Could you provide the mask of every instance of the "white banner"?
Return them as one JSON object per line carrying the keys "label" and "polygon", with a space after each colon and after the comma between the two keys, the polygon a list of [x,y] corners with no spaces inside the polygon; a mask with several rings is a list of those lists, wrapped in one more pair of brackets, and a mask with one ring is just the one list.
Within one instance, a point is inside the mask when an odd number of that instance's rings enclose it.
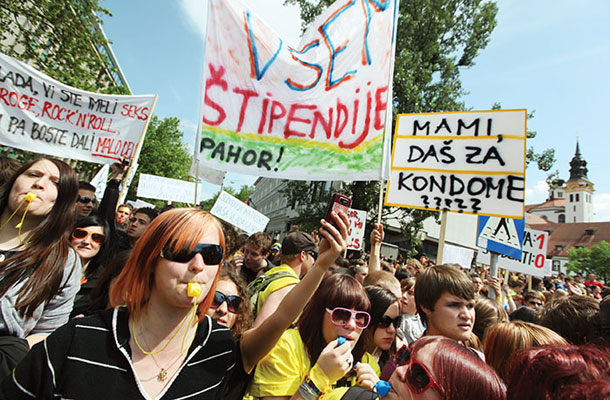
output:
{"label": "white banner", "polygon": [[443,256],[442,263],[454,263],[459,264],[462,268],[469,269],[471,268],[472,261],[474,257],[474,250],[462,247],[449,244],[445,244],[443,248]]}
{"label": "white banner", "polygon": [[526,132],[526,110],[494,110],[488,111],[412,114],[402,114],[398,116],[392,159],[392,170],[385,201],[385,205],[434,210],[444,210],[456,212],[522,219],[524,210]]}
{"label": "white banner", "polygon": [[392,67],[397,0],[353,1],[338,0],[327,8],[305,32],[298,47],[289,46],[249,9],[237,0],[209,0],[204,66],[201,134],[198,145],[200,162],[215,169],[268,177],[310,180],[379,179],[382,175],[383,141],[387,111],[391,104],[390,72]]}
{"label": "white banner", "polygon": [[262,232],[266,228],[269,218],[247,205],[243,202],[226,192],[222,191],[211,210],[210,213],[217,217],[245,231],[250,235],[257,232]]}
{"label": "white banner", "polygon": [[110,166],[106,163],[97,173],[94,177],[89,183],[96,187],[96,197],[100,202],[103,197],[104,192],[106,188],[108,180]]}
{"label": "white banner", "polygon": [[123,158],[132,159],[137,145],[151,112],[155,95],[127,96],[101,94],[83,91],[63,84],[25,64],[0,52],[0,143],[9,146],[33,152],[92,162],[110,164]]}
{"label": "white banner", "polygon": [[[178,202],[193,204],[195,200],[194,196],[195,192],[195,183],[191,182],[168,178],[145,174],[140,174],[137,192],[138,197]],[[199,191],[197,198],[199,202],[204,194],[202,185],[198,185]]]}
{"label": "white banner", "polygon": [[[551,267],[551,263],[546,260],[548,236],[547,232],[528,229],[526,227],[524,235],[521,260],[513,259],[501,254],[498,259],[498,267],[511,271],[540,277],[551,276],[552,272]],[[478,263],[489,265],[491,257],[488,250],[479,248],[477,259]]]}
{"label": "white banner", "polygon": [[348,245],[346,249],[353,250],[362,250],[364,245],[364,239],[365,227],[367,215],[367,211],[353,209],[349,209],[348,213],[348,217],[350,222],[349,231],[349,236],[347,240]]}

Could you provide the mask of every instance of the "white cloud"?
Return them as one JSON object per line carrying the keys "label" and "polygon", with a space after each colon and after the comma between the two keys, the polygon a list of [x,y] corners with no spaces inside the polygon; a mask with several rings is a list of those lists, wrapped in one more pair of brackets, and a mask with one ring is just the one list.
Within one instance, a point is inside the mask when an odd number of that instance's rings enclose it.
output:
{"label": "white cloud", "polygon": [[[249,0],[245,5],[267,23],[288,45],[297,46],[299,42],[301,25],[299,7],[295,5],[284,6],[279,3],[270,7],[269,0]],[[179,4],[184,19],[191,30],[199,34],[203,42],[206,33],[207,13],[207,2],[199,0],[180,0]]]}
{"label": "white cloud", "polygon": [[179,5],[183,15],[183,17],[190,29],[198,33],[203,42],[206,31],[207,11],[208,3],[200,0],[180,0]]}
{"label": "white cloud", "polygon": [[525,194],[525,204],[536,204],[544,202],[548,196],[548,186],[545,180],[540,180],[535,183],[533,187],[526,187]]}
{"label": "white cloud", "polygon": [[594,222],[606,222],[610,221],[610,193],[598,193],[593,195],[593,200]]}

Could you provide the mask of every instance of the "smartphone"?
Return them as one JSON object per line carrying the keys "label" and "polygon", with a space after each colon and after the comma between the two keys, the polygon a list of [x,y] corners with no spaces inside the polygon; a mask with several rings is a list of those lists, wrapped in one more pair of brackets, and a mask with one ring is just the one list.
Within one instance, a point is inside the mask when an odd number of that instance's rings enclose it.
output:
{"label": "smartphone", "polygon": [[328,208],[325,220],[330,223],[337,228],[335,221],[331,216],[332,211],[338,212],[343,210],[347,215],[352,202],[351,198],[345,195],[339,193],[335,193],[331,199]]}

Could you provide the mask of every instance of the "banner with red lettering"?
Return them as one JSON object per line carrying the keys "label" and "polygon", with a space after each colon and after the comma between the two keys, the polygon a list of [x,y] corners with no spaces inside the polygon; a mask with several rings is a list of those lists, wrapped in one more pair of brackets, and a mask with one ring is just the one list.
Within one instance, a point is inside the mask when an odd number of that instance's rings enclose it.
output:
{"label": "banner with red lettering", "polygon": [[151,112],[155,95],[126,96],[98,94],[77,89],[63,84],[25,64],[0,52],[0,144],[38,153],[99,163],[111,163],[122,158],[132,159],[137,145]]}
{"label": "banner with red lettering", "polygon": [[304,34],[298,47],[291,47],[273,32],[265,23],[239,1],[210,0],[209,4],[204,64],[201,133],[198,141],[200,163],[216,169],[269,177],[314,180],[369,180],[382,178],[383,142],[391,94],[390,79],[392,67],[397,0],[338,0],[317,18]]}

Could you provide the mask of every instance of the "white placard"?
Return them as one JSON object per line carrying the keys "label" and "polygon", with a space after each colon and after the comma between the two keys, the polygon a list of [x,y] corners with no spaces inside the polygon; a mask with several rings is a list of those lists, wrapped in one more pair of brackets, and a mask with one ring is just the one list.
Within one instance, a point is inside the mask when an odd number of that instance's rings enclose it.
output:
{"label": "white placard", "polygon": [[[194,203],[195,183],[174,179],[145,174],[140,174],[137,192],[138,197],[180,202],[190,204]],[[199,184],[199,192],[198,199],[202,199],[202,186]]]}
{"label": "white placard", "polygon": [[200,164],[197,172],[197,163],[193,162],[191,166],[190,174],[192,177],[196,177],[209,183],[218,185],[222,185],[227,172],[209,168]]}
{"label": "white placard", "polygon": [[155,205],[151,203],[144,201],[140,199],[135,200],[137,201],[133,201],[131,200],[127,201],[127,204],[129,204],[135,208],[133,209],[147,208],[151,208],[155,209]]}
{"label": "white placard", "polygon": [[445,244],[443,250],[443,256],[442,263],[454,263],[459,264],[462,268],[469,269],[471,268],[471,264],[474,256],[474,250],[458,246],[454,246],[450,244]]}
{"label": "white placard", "polygon": [[147,121],[150,117],[155,95],[130,96],[98,94],[77,89],[63,84],[36,70],[30,66],[0,52],[0,143],[6,145],[29,151],[91,162],[111,164],[124,158],[130,160],[134,157],[136,146],[143,133]]}
{"label": "white placard", "polygon": [[434,210],[438,210],[514,218],[522,218],[524,210],[526,131],[526,110],[494,110],[488,111],[413,114],[402,114],[398,116],[394,141],[391,176],[386,194],[385,205]]}
{"label": "white placard", "polygon": [[362,210],[349,209],[348,213],[348,217],[350,222],[349,232],[349,236],[347,242],[348,244],[347,249],[352,250],[362,250],[364,243],[365,223],[366,225],[367,212]]}
{"label": "white placard", "polygon": [[101,201],[102,198],[107,185],[109,172],[109,164],[105,164],[97,173],[94,177],[89,183],[96,187],[96,198]]}
{"label": "white placard", "polygon": [[[545,231],[532,230],[525,228],[522,251],[522,259],[518,260],[502,255],[498,257],[498,267],[511,271],[540,277],[551,276],[552,272],[551,263],[546,260],[548,235]],[[477,257],[477,262],[483,264],[490,265],[490,255],[487,249],[479,249]]]}
{"label": "white placard", "polygon": [[263,231],[269,222],[269,218],[254,209],[235,197],[224,191],[222,191],[211,210],[210,213],[219,218],[241,229],[250,234]]}

